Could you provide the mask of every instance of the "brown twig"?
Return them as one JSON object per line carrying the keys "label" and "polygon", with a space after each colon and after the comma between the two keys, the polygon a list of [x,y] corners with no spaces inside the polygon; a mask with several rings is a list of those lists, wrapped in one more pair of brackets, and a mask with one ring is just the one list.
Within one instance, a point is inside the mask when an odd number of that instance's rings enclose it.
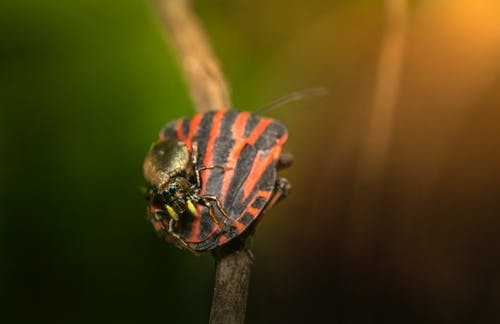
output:
{"label": "brown twig", "polygon": [[[198,112],[203,112],[231,107],[228,87],[218,61],[211,48],[199,21],[192,11],[190,0],[157,0],[170,37],[182,66],[195,107]],[[225,323],[244,323],[250,275],[250,270],[253,260],[251,253],[245,246],[243,241],[237,240],[214,253],[216,268],[216,274],[214,292],[210,317],[210,323],[214,324]]]}
{"label": "brown twig", "polygon": [[253,256],[250,250],[245,247],[243,239],[239,240],[237,239],[213,253],[216,264],[216,278],[210,318],[210,324],[235,323],[244,323],[251,268],[253,261]]}
{"label": "brown twig", "polygon": [[219,63],[211,48],[199,21],[192,11],[190,1],[186,0],[159,0],[159,7],[161,11],[172,42],[177,52],[189,90],[197,111],[203,112],[225,108],[231,108],[229,90]]}

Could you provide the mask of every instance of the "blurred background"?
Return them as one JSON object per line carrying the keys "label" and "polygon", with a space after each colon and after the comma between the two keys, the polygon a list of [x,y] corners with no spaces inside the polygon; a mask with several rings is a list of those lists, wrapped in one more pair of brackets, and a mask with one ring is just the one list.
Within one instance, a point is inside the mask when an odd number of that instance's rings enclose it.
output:
{"label": "blurred background", "polygon": [[[295,156],[295,166],[282,174],[294,184],[293,194],[264,218],[253,241],[254,263],[246,323],[326,322],[341,323],[492,323],[500,320],[500,8],[499,0],[269,1],[202,0],[193,2],[230,82],[235,109],[252,110],[293,91],[324,85],[330,92],[326,97],[292,103],[268,114],[287,124],[290,134],[286,150]],[[91,322],[150,323],[207,323],[215,270],[210,254],[195,258],[159,241],[145,218],[145,201],[141,194],[143,158],[165,122],[194,114],[177,60],[162,28],[154,4],[148,0],[1,1],[0,6],[0,136],[1,204],[0,319],[1,323],[87,323]]]}

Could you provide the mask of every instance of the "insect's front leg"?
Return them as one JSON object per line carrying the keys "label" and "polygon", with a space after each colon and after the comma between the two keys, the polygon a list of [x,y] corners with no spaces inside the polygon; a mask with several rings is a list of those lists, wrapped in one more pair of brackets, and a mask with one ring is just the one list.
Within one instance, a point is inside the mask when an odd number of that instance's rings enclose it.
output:
{"label": "insect's front leg", "polygon": [[228,169],[226,166],[222,165],[214,165],[202,166],[198,166],[198,145],[197,141],[192,143],[191,158],[191,163],[195,174],[196,188],[201,188],[202,186],[201,175],[201,171],[204,170],[208,169],[219,168],[224,170]]}
{"label": "insect's front leg", "polygon": [[192,145],[191,158],[191,163],[195,174],[196,186],[197,188],[201,188],[202,185],[201,180],[201,176],[200,172],[202,169],[198,167],[198,161],[197,163],[198,157],[198,143],[193,141]]}
{"label": "insect's front leg", "polygon": [[[180,236],[180,234],[175,231],[176,223],[177,225],[177,220],[172,217],[163,209],[156,208],[148,212],[150,219],[154,220],[159,226],[157,229],[155,225],[155,228],[159,234],[165,234],[165,232],[176,240],[182,248],[187,250],[196,255],[199,255],[199,253],[190,247],[186,241]],[[166,221],[169,217],[168,226]]]}

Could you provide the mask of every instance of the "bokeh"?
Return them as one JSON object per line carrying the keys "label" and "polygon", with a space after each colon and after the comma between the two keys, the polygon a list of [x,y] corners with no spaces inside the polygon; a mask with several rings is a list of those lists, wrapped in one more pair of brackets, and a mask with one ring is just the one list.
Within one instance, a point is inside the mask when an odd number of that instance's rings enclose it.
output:
{"label": "bokeh", "polygon": [[[329,90],[328,96],[292,103],[268,113],[289,126],[289,141],[285,150],[295,155],[295,165],[281,174],[294,184],[293,193],[263,219],[252,242],[256,260],[253,268],[246,323],[492,323],[500,320],[500,15],[498,0],[268,1],[201,0],[193,2],[230,82],[235,109],[254,110],[289,92],[321,86]],[[210,254],[195,257],[159,241],[145,218],[142,160],[164,123],[194,113],[177,60],[152,2],[144,0],[117,1],[75,0],[16,1],[3,0],[0,4],[0,132],[1,202],[0,323],[207,323],[215,270]]]}

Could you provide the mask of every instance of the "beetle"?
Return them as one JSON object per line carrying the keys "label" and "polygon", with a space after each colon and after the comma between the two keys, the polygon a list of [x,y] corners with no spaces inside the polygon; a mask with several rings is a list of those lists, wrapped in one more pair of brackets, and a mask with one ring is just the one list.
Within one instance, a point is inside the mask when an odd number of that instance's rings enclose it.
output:
{"label": "beetle", "polygon": [[161,130],[159,141],[152,146],[143,164],[144,175],[149,187],[147,192],[148,208],[148,218],[157,233],[168,242],[175,242],[177,246],[195,253],[216,248],[248,232],[252,224],[256,224],[266,210],[285,197],[292,188],[285,178],[276,179],[276,171],[292,164],[291,156],[282,154],[283,146],[287,140],[288,133],[286,127],[275,119],[263,117],[249,112],[223,109],[176,120],[168,124]]}

